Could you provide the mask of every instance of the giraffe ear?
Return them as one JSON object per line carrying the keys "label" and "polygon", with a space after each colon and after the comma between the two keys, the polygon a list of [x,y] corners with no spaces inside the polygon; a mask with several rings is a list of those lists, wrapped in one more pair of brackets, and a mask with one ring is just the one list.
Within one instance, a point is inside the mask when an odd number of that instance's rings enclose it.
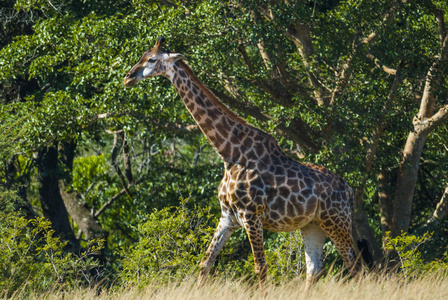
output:
{"label": "giraffe ear", "polygon": [[168,53],[167,56],[168,54],[168,59],[174,62],[180,60],[184,58],[185,57],[181,54],[177,53]]}

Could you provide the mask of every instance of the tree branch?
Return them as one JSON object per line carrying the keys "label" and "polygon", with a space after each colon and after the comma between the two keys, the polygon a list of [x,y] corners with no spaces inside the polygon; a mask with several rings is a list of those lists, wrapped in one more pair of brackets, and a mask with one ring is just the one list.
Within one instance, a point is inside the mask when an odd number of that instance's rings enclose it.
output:
{"label": "tree branch", "polygon": [[111,158],[112,162],[112,165],[116,171],[117,174],[124,189],[130,198],[130,192],[129,194],[128,186],[122,173],[117,161],[118,153],[119,152],[121,147],[118,146],[118,140],[119,138],[124,139],[124,134],[123,130],[119,130],[121,131],[114,132],[114,139]]}
{"label": "tree branch", "polygon": [[[107,202],[98,210],[95,212],[94,217],[97,218],[98,218],[99,215],[116,200],[124,194],[127,193],[127,190],[123,188],[121,191],[120,191],[115,195]],[[132,187],[131,185],[130,187]]]}
{"label": "tree branch", "polygon": [[443,10],[441,10],[434,6],[433,8],[434,14],[436,18],[438,26],[438,31],[440,43],[442,44],[447,34],[444,17],[444,13]]}
{"label": "tree branch", "polygon": [[441,77],[443,73],[444,67],[444,63],[448,57],[448,35],[446,35],[441,46],[441,52],[432,65],[428,71],[425,80],[425,85],[422,97],[420,108],[417,117],[420,121],[431,116],[433,112],[435,103],[435,98],[432,92],[433,88],[434,87],[439,85]]}
{"label": "tree branch", "polygon": [[448,120],[448,105],[446,105],[442,107],[430,118],[426,119],[422,122],[420,124],[424,126],[425,130],[433,131],[431,130],[433,130],[447,120]]}
{"label": "tree branch", "polygon": [[299,51],[301,56],[308,75],[308,79],[310,84],[314,89],[314,96],[316,101],[318,105],[322,106],[326,104],[324,94],[329,91],[322,85],[316,68],[314,71],[312,67],[313,63],[313,57],[315,53],[314,45],[313,44],[309,26],[298,21],[290,27],[285,33],[286,36],[293,41]]}
{"label": "tree branch", "polygon": [[123,138],[122,153],[125,171],[125,175],[128,181],[129,185],[132,185],[134,182],[131,165],[130,154],[129,156],[130,151],[127,138],[125,132],[123,132]]}
{"label": "tree branch", "polygon": [[445,189],[445,190],[440,200],[437,205],[435,210],[433,214],[433,217],[438,220],[442,220],[445,217],[448,212],[448,182]]}
{"label": "tree branch", "polygon": [[[267,93],[271,95],[277,102],[285,107],[291,107],[296,104],[291,100],[293,98],[293,94],[283,84],[278,81],[272,80],[272,82],[262,79],[257,76],[254,79],[254,81],[248,80],[252,83],[258,86],[262,90]],[[237,47],[245,63],[249,70],[253,75],[258,73],[255,68],[251,61],[249,56],[247,53],[244,45],[241,44]],[[309,99],[309,96],[306,90],[307,89],[299,84],[294,84],[292,92],[298,93],[305,99]]]}
{"label": "tree branch", "polygon": [[396,75],[397,70],[390,68],[384,65],[380,60],[370,53],[366,53],[368,54],[366,56],[372,60],[373,60],[376,66],[381,69],[385,72],[390,75]]}

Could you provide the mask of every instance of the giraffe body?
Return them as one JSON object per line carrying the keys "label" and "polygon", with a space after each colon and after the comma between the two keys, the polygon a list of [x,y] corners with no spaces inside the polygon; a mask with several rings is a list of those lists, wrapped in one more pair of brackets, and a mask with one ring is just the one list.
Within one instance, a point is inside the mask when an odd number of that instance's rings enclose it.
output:
{"label": "giraffe body", "polygon": [[351,238],[353,203],[352,190],[345,181],[323,167],[303,164],[293,160],[286,155],[272,136],[265,132],[248,124],[220,102],[196,76],[182,60],[183,56],[162,49],[163,39],[159,39],[153,49],[144,53],[141,59],[130,71],[123,82],[130,87],[145,78],[160,75],[168,77],[175,87],[186,106],[206,137],[224,162],[225,169],[224,176],[218,190],[218,196],[221,208],[221,217],[215,233],[201,266],[198,285],[202,285],[214,261],[227,240],[236,229],[242,227],[247,232],[254,256],[256,272],[262,285],[266,277],[266,263],[263,245],[263,229],[281,232],[302,229],[307,266],[307,286],[319,278],[323,271],[323,256],[322,251],[326,236],[330,237],[351,273],[355,276],[361,269],[361,264],[357,259]]}

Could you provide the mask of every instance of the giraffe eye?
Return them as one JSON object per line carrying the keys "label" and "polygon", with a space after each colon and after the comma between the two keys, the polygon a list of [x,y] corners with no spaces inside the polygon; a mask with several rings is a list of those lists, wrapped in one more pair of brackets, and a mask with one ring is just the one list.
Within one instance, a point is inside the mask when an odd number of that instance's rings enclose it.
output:
{"label": "giraffe eye", "polygon": [[150,59],[148,59],[149,64],[150,63],[153,63],[157,60],[152,58]]}

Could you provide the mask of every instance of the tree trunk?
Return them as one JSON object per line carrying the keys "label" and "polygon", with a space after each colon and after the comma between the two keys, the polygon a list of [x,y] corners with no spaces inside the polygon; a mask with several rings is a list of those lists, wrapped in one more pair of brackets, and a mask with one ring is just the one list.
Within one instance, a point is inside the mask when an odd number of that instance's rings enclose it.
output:
{"label": "tree trunk", "polygon": [[362,198],[364,191],[362,188],[356,190],[355,195],[355,231],[356,229],[355,235],[357,241],[364,240],[368,241],[368,250],[374,261],[373,264],[375,265],[381,262],[383,258],[383,254],[380,248],[372,230],[369,224],[368,218],[363,206]]}
{"label": "tree trunk", "polygon": [[357,241],[364,240],[368,241],[368,250],[373,258],[373,265],[376,265],[381,262],[383,258],[383,254],[375,238],[372,230],[369,224],[367,216],[362,206],[357,206],[355,212],[355,225],[356,233],[355,231]]}
{"label": "tree trunk", "polygon": [[58,180],[61,173],[58,167],[58,152],[56,148],[52,146],[44,149],[38,152],[37,160],[39,187],[39,198],[43,212],[43,214],[52,224],[52,228],[55,230],[55,234],[63,239],[72,242],[74,246],[79,246],[70,224],[68,214],[59,190]]}
{"label": "tree trunk", "polygon": [[419,163],[427,137],[429,133],[427,130],[415,130],[409,133],[404,149],[402,161],[400,162],[399,171],[393,204],[393,219],[391,233],[393,237],[400,235],[403,232],[407,232],[410,224],[413,198],[419,170]]}
{"label": "tree trunk", "polygon": [[[390,185],[391,177],[386,171],[382,170],[378,175],[378,201],[380,214],[381,218],[381,222],[382,236],[386,236],[386,232],[390,232],[392,230],[393,210],[393,205],[392,198],[390,194]],[[384,249],[384,243],[383,246]]]}
{"label": "tree trunk", "polygon": [[[409,133],[403,152],[403,157],[399,167],[399,171],[394,200],[394,210],[392,236],[396,236],[400,235],[402,231],[407,232],[410,222],[413,197],[419,169],[419,163],[426,140],[430,132],[448,120],[448,105],[443,106],[434,114],[436,99],[435,95],[440,88],[443,74],[448,56],[448,35],[443,27],[443,34],[441,37],[441,53],[436,58],[426,74],[424,89],[422,95],[419,111],[413,120],[414,130]],[[438,21],[441,27],[440,21]]]}
{"label": "tree trunk", "polygon": [[72,219],[75,221],[87,240],[97,239],[105,237],[106,233],[88,209],[80,199],[79,195],[75,192],[67,192],[68,188],[71,183],[71,173],[73,169],[73,163],[75,155],[76,145],[73,141],[72,143],[64,143],[60,149],[61,156],[61,160],[64,165],[65,173],[58,183],[61,195],[65,205]]}

